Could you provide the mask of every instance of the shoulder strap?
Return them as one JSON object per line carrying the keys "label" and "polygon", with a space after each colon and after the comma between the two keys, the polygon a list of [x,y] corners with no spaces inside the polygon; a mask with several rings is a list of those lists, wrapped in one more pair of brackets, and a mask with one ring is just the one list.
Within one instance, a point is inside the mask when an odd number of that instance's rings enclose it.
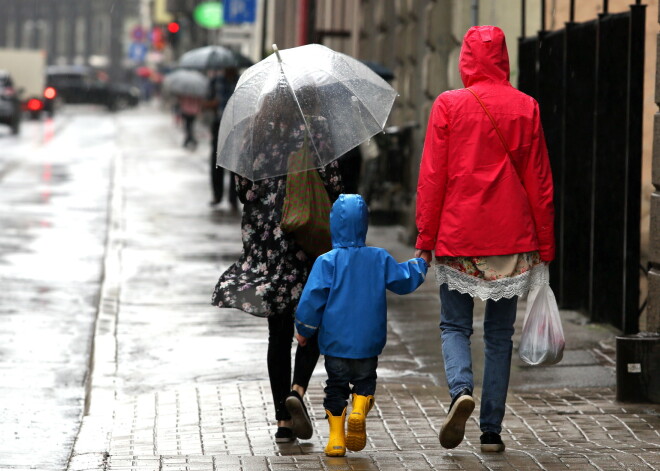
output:
{"label": "shoulder strap", "polygon": [[512,156],[508,146],[505,139],[494,118],[478,95],[470,88],[465,88],[471,92],[480,104],[489,118],[495,130],[498,135],[505,150],[513,166],[518,174],[518,170],[516,167]]}

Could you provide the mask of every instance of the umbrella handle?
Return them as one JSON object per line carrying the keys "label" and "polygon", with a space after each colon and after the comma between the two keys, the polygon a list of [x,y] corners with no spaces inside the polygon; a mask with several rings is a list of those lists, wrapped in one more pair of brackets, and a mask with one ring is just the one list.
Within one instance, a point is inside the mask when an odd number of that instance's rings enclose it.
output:
{"label": "umbrella handle", "polygon": [[279,50],[276,44],[273,44],[272,47],[274,51],[277,56],[279,62],[281,63],[282,61],[280,54],[279,55]]}

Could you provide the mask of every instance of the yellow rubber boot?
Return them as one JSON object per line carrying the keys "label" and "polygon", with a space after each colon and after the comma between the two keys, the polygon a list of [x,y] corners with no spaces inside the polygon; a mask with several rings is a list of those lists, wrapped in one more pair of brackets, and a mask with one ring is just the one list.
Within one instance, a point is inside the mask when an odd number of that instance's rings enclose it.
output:
{"label": "yellow rubber boot", "polygon": [[325,450],[326,456],[335,457],[340,457],[344,456],[346,452],[345,439],[345,424],[346,410],[345,408],[340,416],[333,416],[327,409],[326,411],[329,427],[329,438]]}
{"label": "yellow rubber boot", "polygon": [[360,451],[366,446],[366,418],[374,403],[374,395],[364,396],[353,394],[353,407],[348,419],[348,424],[346,438],[346,447],[352,451]]}

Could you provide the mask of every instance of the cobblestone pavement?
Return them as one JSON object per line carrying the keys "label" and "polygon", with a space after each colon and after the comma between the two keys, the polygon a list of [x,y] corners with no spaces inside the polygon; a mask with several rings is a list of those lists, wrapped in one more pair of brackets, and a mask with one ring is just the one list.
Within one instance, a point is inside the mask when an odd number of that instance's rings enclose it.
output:
{"label": "cobblestone pavement", "polygon": [[[556,390],[510,394],[503,434],[508,451],[500,455],[484,454],[479,451],[478,409],[473,414],[463,444],[455,450],[443,450],[438,443],[439,420],[447,411],[448,403],[443,388],[426,384],[405,385],[388,382],[379,384],[376,404],[368,419],[368,444],[362,452],[349,454],[344,458],[326,458],[323,453],[327,431],[322,408],[322,389],[319,382],[310,387],[308,406],[314,422],[315,432],[313,439],[285,445],[275,445],[272,435],[274,424],[267,419],[270,411],[270,393],[268,383],[262,380],[228,384],[200,385],[141,395],[124,402],[117,408],[108,457],[102,464],[107,470],[287,470],[291,469],[372,470],[530,469],[627,470],[657,469],[660,462],[659,430],[660,420],[657,411],[643,405],[625,406],[615,403],[612,389]],[[90,462],[82,455],[79,468],[75,460],[71,469],[89,469]]]}
{"label": "cobblestone pavement", "polygon": [[[139,125],[127,121],[124,147],[117,157],[103,289],[95,335],[94,361],[87,411],[75,447],[69,470],[284,470],[303,469],[344,470],[519,470],[534,469],[655,470],[660,468],[660,406],[615,403],[612,351],[614,332],[604,326],[589,324],[577,313],[563,312],[568,347],[562,365],[550,368],[528,368],[515,357],[503,435],[508,451],[494,456],[479,451],[478,410],[471,418],[464,441],[456,450],[442,450],[436,437],[449,403],[442,370],[437,324],[438,299],[432,277],[413,295],[389,298],[388,344],[380,359],[376,405],[368,417],[368,444],[362,452],[349,454],[344,458],[326,458],[322,452],[328,434],[322,408],[324,370],[319,365],[305,397],[316,428],[312,440],[277,446],[273,437],[275,427],[265,363],[266,327],[264,320],[209,306],[210,291],[218,275],[236,258],[240,248],[239,218],[226,209],[208,209],[207,147],[190,154],[178,149],[179,134],[171,131],[167,118],[154,115]],[[412,249],[401,242],[395,227],[371,227],[369,242],[389,249],[399,260],[410,257]],[[482,370],[480,328],[484,313],[479,305],[475,313],[474,364],[478,379]]]}

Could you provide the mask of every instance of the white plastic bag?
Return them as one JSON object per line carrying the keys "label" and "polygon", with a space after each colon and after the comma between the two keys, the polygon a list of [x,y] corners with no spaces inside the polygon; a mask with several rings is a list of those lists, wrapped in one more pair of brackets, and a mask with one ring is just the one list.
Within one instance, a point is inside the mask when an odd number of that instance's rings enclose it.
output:
{"label": "white plastic bag", "polygon": [[524,322],[519,350],[519,356],[526,363],[533,365],[552,365],[562,360],[565,341],[557,304],[554,294],[548,284],[544,284],[538,290],[529,294],[527,310]]}

